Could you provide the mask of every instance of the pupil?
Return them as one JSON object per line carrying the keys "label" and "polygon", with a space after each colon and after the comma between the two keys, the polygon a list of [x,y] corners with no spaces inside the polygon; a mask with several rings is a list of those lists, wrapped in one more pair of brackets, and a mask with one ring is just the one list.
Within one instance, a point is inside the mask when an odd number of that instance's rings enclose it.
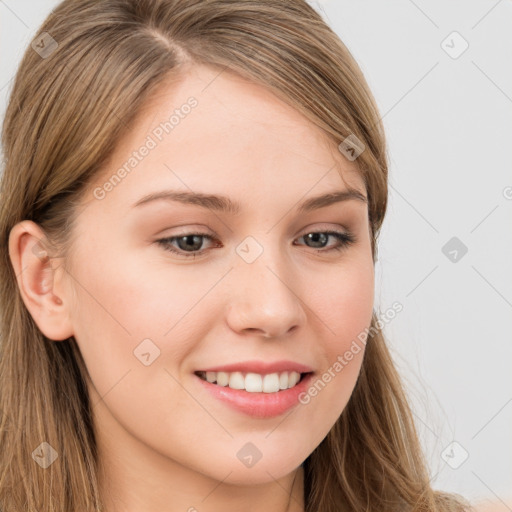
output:
{"label": "pupil", "polygon": [[[197,250],[200,248],[201,244],[201,237],[196,235],[188,235],[186,236],[180,237],[179,242],[185,241],[185,246],[180,248],[184,250],[192,249],[193,250]],[[194,245],[194,238],[196,243]]]}
{"label": "pupil", "polygon": [[[326,235],[323,233],[311,233],[307,235],[310,241],[313,241],[314,243],[318,243],[318,238],[319,238],[323,241],[325,241]],[[320,245],[323,246],[323,243]]]}

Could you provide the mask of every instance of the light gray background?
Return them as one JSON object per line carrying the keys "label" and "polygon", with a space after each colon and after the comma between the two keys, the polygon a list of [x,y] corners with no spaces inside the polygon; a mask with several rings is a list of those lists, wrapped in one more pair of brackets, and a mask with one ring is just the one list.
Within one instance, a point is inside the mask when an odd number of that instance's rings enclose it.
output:
{"label": "light gray background", "polygon": [[[380,239],[376,286],[376,307],[383,312],[397,300],[405,308],[384,329],[413,403],[416,421],[431,467],[433,487],[459,493],[474,501],[491,500],[499,505],[491,510],[512,510],[512,246],[512,2],[508,0],[444,0],[310,0],[313,5],[339,35],[359,63],[374,94],[384,120],[390,151],[390,206]],[[46,15],[58,2],[50,0],[0,0],[0,121],[3,117],[12,78],[25,47],[29,45]],[[469,250],[445,255],[442,249],[453,236]],[[461,37],[470,45],[465,52],[455,58],[464,43]]]}

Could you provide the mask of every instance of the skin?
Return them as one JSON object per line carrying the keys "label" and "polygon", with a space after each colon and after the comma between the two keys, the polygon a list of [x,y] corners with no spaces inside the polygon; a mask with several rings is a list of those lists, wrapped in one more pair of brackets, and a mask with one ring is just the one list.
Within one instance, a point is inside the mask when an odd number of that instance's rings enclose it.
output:
{"label": "skin", "polygon": [[[250,360],[273,361],[287,359],[312,366],[317,378],[348,350],[354,339],[370,325],[374,299],[374,272],[366,203],[355,200],[336,203],[313,212],[297,214],[297,206],[307,198],[352,186],[367,195],[355,163],[347,160],[317,127],[266,89],[227,72],[194,65],[178,81],[164,86],[154,95],[83,198],[66,270],[59,259],[42,260],[31,250],[43,234],[38,225],[26,220],[12,229],[8,247],[24,302],[42,332],[51,340],[62,341],[74,335],[86,363],[101,465],[100,483],[108,512],[136,511],[304,511],[302,463],[323,440],[347,404],[360,370],[365,347],[306,405],[300,404],[276,418],[254,418],[232,409],[206,392],[194,373],[199,368]],[[199,103],[135,168],[101,200],[93,196],[95,187],[102,186],[172,111],[184,104],[193,95]],[[166,189],[223,194],[241,203],[242,210],[237,216],[171,201],[155,201],[134,209],[133,204],[148,193]],[[198,240],[200,256],[187,258],[167,251],[154,240],[204,231],[213,237]],[[314,244],[303,236],[327,230],[350,231],[358,240],[340,251],[325,251],[339,244],[334,236]],[[250,265],[234,251],[247,236],[253,236],[264,250]],[[133,353],[147,337],[160,349],[160,355],[147,367]],[[241,463],[236,454],[249,441],[262,453],[262,458],[250,468]],[[171,246],[189,255],[176,240]]]}

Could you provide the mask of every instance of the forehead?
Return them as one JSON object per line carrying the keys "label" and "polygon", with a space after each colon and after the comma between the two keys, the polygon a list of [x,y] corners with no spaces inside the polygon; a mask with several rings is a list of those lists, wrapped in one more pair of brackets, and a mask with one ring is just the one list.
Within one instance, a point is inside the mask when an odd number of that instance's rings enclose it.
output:
{"label": "forehead", "polygon": [[[364,185],[357,166],[344,158],[325,134],[298,111],[275,96],[270,90],[227,71],[221,71],[204,66],[193,66],[176,78],[169,79],[158,87],[140,111],[135,121],[118,144],[103,172],[96,179],[93,186],[102,186],[124,166],[123,178],[108,195],[112,201],[123,199],[132,203],[144,190],[149,192],[158,187],[177,188],[217,193],[229,190],[255,193],[259,191],[265,196],[276,191],[304,195],[309,188],[320,187],[324,191],[347,184],[364,192]],[[150,147],[143,158],[133,155],[145,146]]]}

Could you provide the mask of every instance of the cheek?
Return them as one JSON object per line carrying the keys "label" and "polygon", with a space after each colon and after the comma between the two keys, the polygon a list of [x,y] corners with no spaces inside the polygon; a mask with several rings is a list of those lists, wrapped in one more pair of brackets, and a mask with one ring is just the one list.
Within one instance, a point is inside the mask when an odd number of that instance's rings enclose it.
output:
{"label": "cheek", "polygon": [[374,299],[374,279],[373,266],[371,258],[357,260],[353,263],[337,270],[321,280],[321,290],[311,297],[311,308],[317,316],[316,324],[324,333],[322,337],[324,357],[322,369],[311,384],[304,399],[305,404],[308,400],[312,406],[323,409],[319,416],[324,418],[324,423],[317,428],[325,428],[326,423],[333,424],[348,402],[360,372],[365,349],[366,334],[371,324]]}
{"label": "cheek", "polygon": [[374,270],[371,258],[365,257],[360,258],[355,257],[327,273],[323,273],[321,279],[317,279],[317,285],[314,290],[309,291],[309,303],[311,308],[317,316],[316,321],[318,325],[324,327],[326,348],[332,361],[333,354],[345,350],[356,337],[370,325],[374,302]]}
{"label": "cheek", "polygon": [[[217,276],[212,275],[210,279],[191,279],[190,274],[179,268],[174,269],[164,268],[156,262],[135,260],[127,256],[123,258],[108,256],[103,251],[101,260],[95,260],[95,265],[87,265],[87,255],[85,250],[73,274],[75,285],[75,306],[72,313],[76,339],[97,391],[102,394],[110,389],[127,371],[143,369],[148,369],[145,363],[150,362],[152,371],[160,371],[164,368],[179,368],[180,362],[185,360],[188,354],[194,350],[197,339],[205,338],[210,328],[201,300],[215,283]],[[197,322],[199,313],[205,321]]]}
{"label": "cheek", "polygon": [[100,326],[110,332],[120,333],[122,338],[127,336],[134,342],[138,339],[154,336],[160,338],[170,331],[194,306],[207,288],[200,280],[191,281],[187,274],[177,269],[173,271],[163,268],[153,261],[128,256],[108,255],[103,251],[102,260],[94,259],[94,265],[88,265],[86,255],[81,257],[75,281],[81,284],[76,286],[77,302],[76,323],[81,324],[89,329]]}

